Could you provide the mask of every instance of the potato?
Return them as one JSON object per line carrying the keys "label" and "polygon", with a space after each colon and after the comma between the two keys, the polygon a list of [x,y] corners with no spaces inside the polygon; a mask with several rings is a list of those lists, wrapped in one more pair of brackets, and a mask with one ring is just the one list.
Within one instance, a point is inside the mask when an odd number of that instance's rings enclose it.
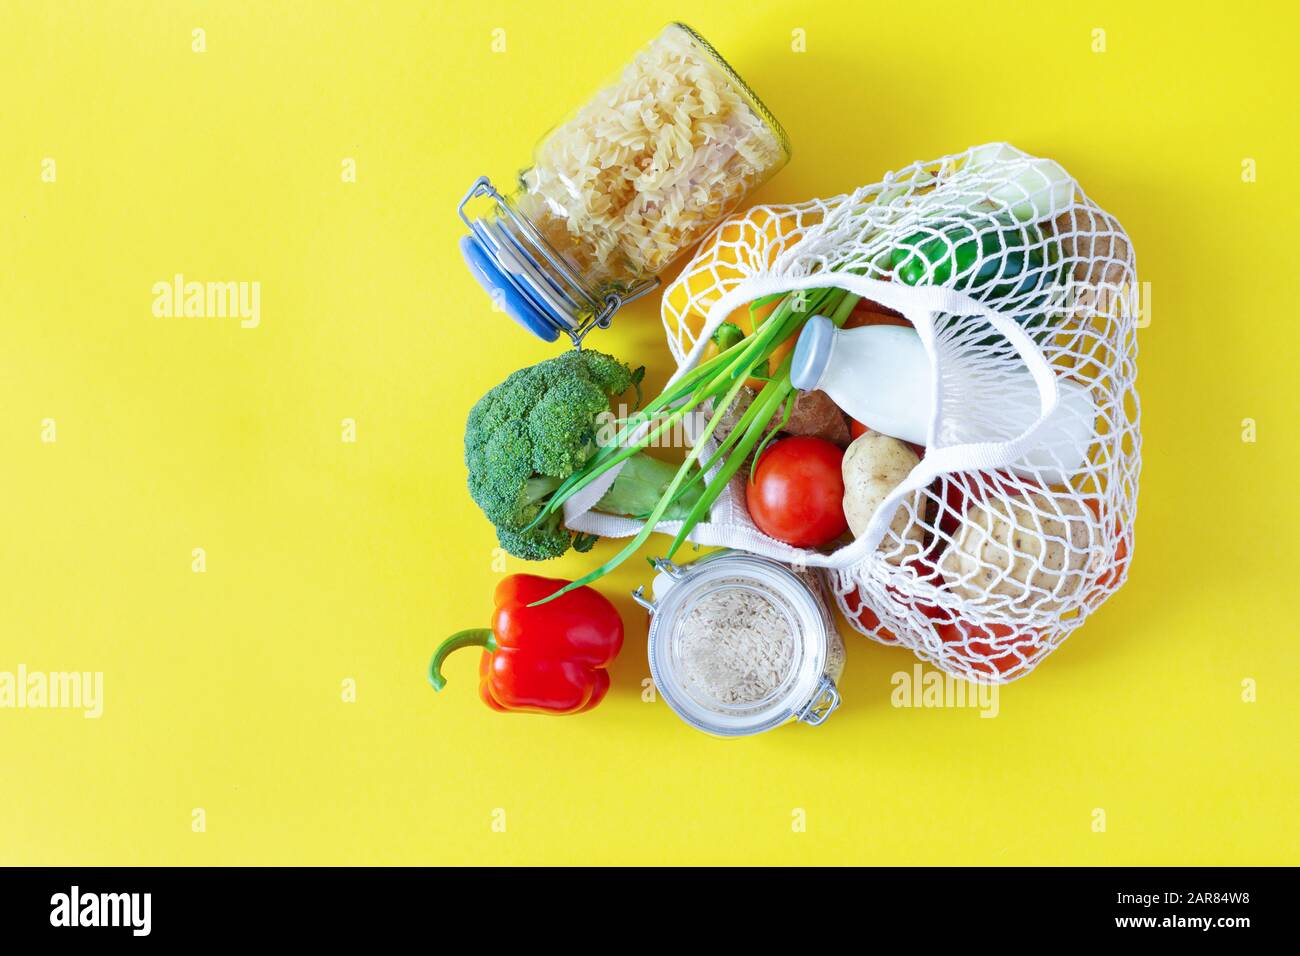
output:
{"label": "potato", "polygon": [[[797,392],[789,421],[781,430],[786,434],[823,438],[842,447],[849,445],[850,437],[848,418],[823,391]],[[757,392],[743,385],[719,422],[714,434],[718,441],[723,441],[737,425],[741,417],[757,397]],[[778,408],[768,427],[768,431],[780,424],[783,408]]]}
{"label": "potato", "polygon": [[843,448],[851,442],[847,417],[824,391],[815,390],[798,393],[789,421],[782,430],[788,434],[822,438]]}
{"label": "potato", "polygon": [[[867,432],[853,441],[845,452],[842,464],[842,474],[845,486],[843,505],[848,524],[855,537],[861,536],[884,499],[904,480],[919,461],[917,454],[904,441],[875,432]],[[922,553],[924,545],[924,527],[912,522],[907,509],[900,506],[878,550],[887,554],[888,563],[899,566],[909,559]],[[912,500],[912,510],[919,515],[924,513],[923,499],[919,490]]]}
{"label": "potato", "polygon": [[1074,501],[1033,493],[1018,501],[969,505],[955,540],[943,553],[938,566],[951,591],[978,605],[1050,612],[1060,610],[1081,588],[1091,573],[1099,531],[1092,513]]}
{"label": "potato", "polygon": [[[747,387],[742,386],[732,403],[723,414],[713,434],[715,440],[721,442],[735,429],[740,419],[756,397],[756,393]],[[704,409],[706,416],[711,417],[716,406],[713,402],[709,402]]]}
{"label": "potato", "polygon": [[1109,313],[1109,305],[1102,297],[1120,295],[1120,287],[1132,252],[1119,224],[1115,219],[1098,210],[1080,208],[1062,213],[1053,220],[1053,230],[1061,239],[1062,253],[1070,259],[1079,258],[1072,264],[1072,277],[1077,308],[1084,315],[1099,309]]}

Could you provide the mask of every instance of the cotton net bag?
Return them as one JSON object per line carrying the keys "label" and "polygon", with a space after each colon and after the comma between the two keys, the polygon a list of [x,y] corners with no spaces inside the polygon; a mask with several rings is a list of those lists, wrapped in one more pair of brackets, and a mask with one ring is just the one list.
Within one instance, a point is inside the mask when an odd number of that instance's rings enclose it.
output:
{"label": "cotton net bag", "polygon": [[[663,296],[662,315],[679,375],[695,366],[716,326],[760,296],[835,286],[899,312],[914,326],[930,362],[933,397],[924,456],[880,505],[862,535],[831,553],[794,548],[759,532],[746,510],[743,470],[689,537],[698,544],[738,548],[823,572],[840,610],[855,629],[881,643],[903,645],[947,673],[1001,684],[1025,675],[1125,581],[1131,549],[1141,455],[1136,388],[1136,275],[1132,247],[1117,220],[1098,207],[1060,165],[997,142],[905,168],[846,195],[794,205],[758,206],[719,225]],[[566,525],[612,538],[637,533],[639,522],[588,510],[613,479],[612,473],[566,504]],[[1082,461],[1063,462],[1042,439],[1069,415],[1092,419],[1093,431]],[[897,280],[895,250],[910,243],[936,262],[914,286]],[[976,272],[1015,252],[1024,257],[1023,282],[978,284]],[[978,250],[978,261],[964,272],[961,245]],[[676,534],[677,522],[662,522],[656,530]],[[1062,391],[1087,401],[1062,402]]]}

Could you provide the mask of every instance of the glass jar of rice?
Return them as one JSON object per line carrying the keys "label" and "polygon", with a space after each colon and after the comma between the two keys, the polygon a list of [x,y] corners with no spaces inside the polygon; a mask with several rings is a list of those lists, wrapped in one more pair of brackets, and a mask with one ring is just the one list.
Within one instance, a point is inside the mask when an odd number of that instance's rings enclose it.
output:
{"label": "glass jar of rice", "polygon": [[468,265],[495,302],[522,325],[550,342],[565,331],[576,345],[592,327],[606,327],[617,308],[656,287],[656,277],[788,161],[791,147],[781,126],[753,92],[708,42],[682,23],[672,23],[642,49],[620,75],[542,139],[513,191],[503,196],[482,176],[461,202],[460,215],[471,231],[460,243]]}
{"label": "glass jar of rice", "polygon": [[669,707],[691,726],[716,736],[731,737],[757,734],[793,720],[819,726],[840,704],[836,685],[844,666],[844,649],[815,573],[801,574],[774,560],[738,551],[723,550],[682,566],[659,560],[651,601],[640,588],[633,595],[651,614],[647,649],[653,682]]}

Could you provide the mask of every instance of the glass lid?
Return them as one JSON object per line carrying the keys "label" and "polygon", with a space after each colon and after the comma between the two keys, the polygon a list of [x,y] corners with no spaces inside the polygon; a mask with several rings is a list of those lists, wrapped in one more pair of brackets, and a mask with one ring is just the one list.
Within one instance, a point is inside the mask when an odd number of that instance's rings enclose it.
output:
{"label": "glass lid", "polygon": [[670,568],[656,583],[656,606],[650,628],[649,654],[653,681],[675,712],[698,729],[721,736],[747,735],[770,729],[797,715],[816,695],[826,663],[827,635],[823,611],[806,583],[779,563],[754,556],[725,551],[680,568]]}

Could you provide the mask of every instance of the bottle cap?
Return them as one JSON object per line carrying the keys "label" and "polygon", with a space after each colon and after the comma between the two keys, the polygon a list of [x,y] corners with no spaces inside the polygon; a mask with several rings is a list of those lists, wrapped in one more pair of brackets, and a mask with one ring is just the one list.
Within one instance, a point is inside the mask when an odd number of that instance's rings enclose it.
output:
{"label": "bottle cap", "polygon": [[800,333],[793,352],[791,371],[791,383],[800,391],[811,391],[817,388],[829,362],[834,342],[835,327],[826,316],[816,315],[809,319]]}
{"label": "bottle cap", "polygon": [[544,340],[552,343],[559,337],[559,322],[536,304],[519,284],[513,281],[475,236],[469,235],[461,238],[460,247],[470,271],[493,299],[501,304],[507,313],[522,326]]}

